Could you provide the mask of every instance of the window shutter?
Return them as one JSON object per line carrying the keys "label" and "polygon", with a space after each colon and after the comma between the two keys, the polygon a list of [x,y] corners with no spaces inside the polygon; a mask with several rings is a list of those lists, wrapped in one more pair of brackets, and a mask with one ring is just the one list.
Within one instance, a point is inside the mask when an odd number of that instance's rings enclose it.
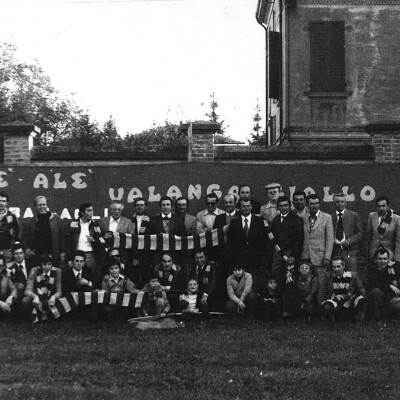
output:
{"label": "window shutter", "polygon": [[268,86],[269,98],[276,99],[280,99],[281,73],[281,40],[279,32],[269,31],[268,34],[269,51],[268,66],[268,78],[269,76]]}
{"label": "window shutter", "polygon": [[327,59],[327,67],[328,71],[327,75],[328,85],[328,91],[333,92],[345,92],[345,38],[344,21],[336,21],[334,22],[330,22],[328,26],[327,45],[328,52]]}
{"label": "window shutter", "polygon": [[311,92],[345,92],[345,34],[343,21],[312,21],[310,27],[310,70]]}

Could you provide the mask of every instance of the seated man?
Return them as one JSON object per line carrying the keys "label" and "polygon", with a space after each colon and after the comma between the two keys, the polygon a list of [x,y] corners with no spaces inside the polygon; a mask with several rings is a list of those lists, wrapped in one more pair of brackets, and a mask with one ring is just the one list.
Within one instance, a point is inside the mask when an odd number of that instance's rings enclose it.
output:
{"label": "seated man", "polygon": [[355,321],[362,322],[365,316],[366,298],[366,292],[356,272],[345,271],[345,260],[340,256],[335,256],[332,260],[332,271],[325,273],[320,288],[320,302],[322,314],[326,319],[327,316],[329,320],[334,321],[338,317],[342,317],[348,314],[353,317]]}
{"label": "seated man", "polygon": [[23,300],[37,309],[41,303],[45,306],[54,306],[56,300],[62,296],[61,275],[61,270],[53,266],[52,261],[52,254],[44,253],[40,255],[41,265],[32,269],[30,273],[25,292],[25,296]]}
{"label": "seated man", "polygon": [[232,274],[227,279],[227,284],[228,300],[225,307],[227,312],[230,314],[240,314],[245,313],[252,319],[255,317],[255,309],[257,296],[252,289],[253,283],[252,275],[246,272],[242,262],[233,268]]}
{"label": "seated man", "polygon": [[27,286],[27,282],[29,274],[33,266],[30,259],[26,260],[22,245],[20,242],[16,242],[12,247],[12,252],[14,259],[14,261],[8,264],[5,272],[12,282],[15,287],[16,291],[16,295],[13,301],[13,313],[18,316],[25,317],[30,313],[30,307],[24,307],[24,305],[30,305],[30,301],[27,297],[24,301],[25,291]]}
{"label": "seated man", "polygon": [[175,309],[179,301],[179,295],[184,291],[186,287],[186,283],[188,276],[187,272],[179,267],[181,266],[175,264],[172,256],[168,253],[164,253],[161,258],[161,262],[155,269],[154,273],[158,277],[162,290],[166,291],[168,300],[172,308]]}
{"label": "seated man", "polygon": [[[89,292],[93,291],[92,275],[91,271],[92,270],[85,265],[86,253],[80,250],[76,250],[73,257],[72,264],[72,268],[68,268],[62,271],[62,291],[64,296],[72,292]],[[96,305],[80,305],[79,307],[67,316],[70,317],[78,317],[85,319],[95,320],[97,317],[97,309]]]}
{"label": "seated man", "polygon": [[400,267],[399,263],[389,261],[389,251],[383,248],[378,250],[375,257],[376,261],[370,270],[368,278],[370,292],[369,301],[375,318],[378,322],[384,314],[390,313],[398,316],[400,312],[400,289],[398,288],[399,268]]}

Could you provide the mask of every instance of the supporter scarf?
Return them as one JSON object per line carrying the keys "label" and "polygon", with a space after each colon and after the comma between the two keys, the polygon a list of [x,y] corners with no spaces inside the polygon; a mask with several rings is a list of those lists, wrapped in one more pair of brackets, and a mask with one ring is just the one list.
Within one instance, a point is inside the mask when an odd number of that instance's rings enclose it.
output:
{"label": "supporter scarf", "polygon": [[390,224],[392,220],[392,211],[393,210],[389,209],[386,214],[385,218],[381,218],[381,222],[379,226],[378,227],[378,232],[381,236],[384,235],[385,232],[387,228]]}
{"label": "supporter scarf", "polygon": [[52,267],[48,274],[49,278],[46,283],[46,275],[42,269],[42,268],[39,269],[37,275],[35,285],[36,292],[40,300],[49,299],[56,291],[56,279],[57,269],[54,267]]}

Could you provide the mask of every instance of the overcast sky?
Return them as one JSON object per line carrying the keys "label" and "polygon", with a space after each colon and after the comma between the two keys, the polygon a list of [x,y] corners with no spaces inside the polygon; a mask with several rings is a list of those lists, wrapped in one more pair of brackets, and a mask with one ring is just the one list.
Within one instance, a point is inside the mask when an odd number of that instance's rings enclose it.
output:
{"label": "overcast sky", "polygon": [[[125,131],[136,133],[151,126],[154,121],[161,125],[167,118],[170,122],[203,119],[210,100],[210,94],[214,91],[220,104],[218,111],[228,126],[227,134],[237,139],[245,140],[252,128],[252,117],[258,97],[263,112],[265,107],[265,32],[255,19],[257,0],[104,0],[92,1],[62,0],[58,1],[38,0],[0,0],[0,41],[17,44],[22,59],[29,60],[36,58],[52,79],[55,87],[67,93],[74,93],[79,104],[88,109],[93,117],[102,123],[112,114],[122,135]],[[263,127],[265,122],[265,115],[262,111]]]}

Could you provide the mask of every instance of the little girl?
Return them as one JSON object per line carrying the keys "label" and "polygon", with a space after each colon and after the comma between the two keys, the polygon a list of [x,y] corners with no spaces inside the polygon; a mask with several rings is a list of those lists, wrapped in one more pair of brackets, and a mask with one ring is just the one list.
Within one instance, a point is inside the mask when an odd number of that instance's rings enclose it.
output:
{"label": "little girl", "polygon": [[187,284],[187,288],[181,296],[180,294],[178,308],[184,315],[188,317],[191,315],[200,313],[204,314],[208,314],[207,299],[202,292],[198,290],[199,285],[197,279],[191,278]]}

